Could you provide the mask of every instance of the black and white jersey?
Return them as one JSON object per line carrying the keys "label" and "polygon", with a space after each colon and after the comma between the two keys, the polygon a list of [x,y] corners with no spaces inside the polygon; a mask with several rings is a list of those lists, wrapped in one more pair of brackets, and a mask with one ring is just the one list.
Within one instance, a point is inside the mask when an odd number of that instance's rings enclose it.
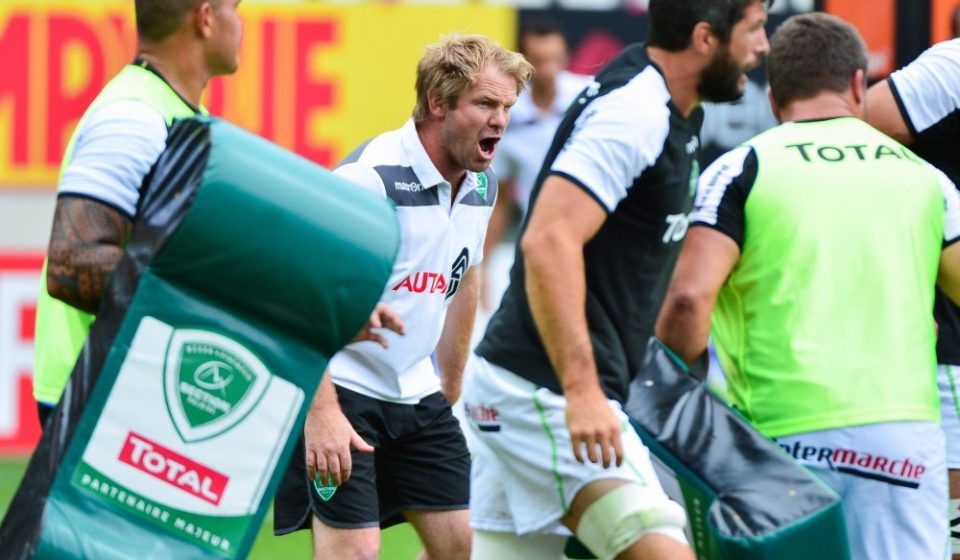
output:
{"label": "black and white jersey", "polygon": [[330,360],[328,370],[334,384],[376,399],[405,404],[416,404],[424,397],[439,390],[440,382],[431,356],[441,337],[447,310],[469,268],[481,262],[485,236],[497,193],[497,181],[491,170],[478,173],[468,171],[456,194],[434,165],[420,139],[412,118],[402,128],[379,135],[350,154],[334,173],[372,192],[388,198],[395,204],[400,233],[400,244],[390,277],[380,301],[389,305],[399,314],[406,328],[406,335],[383,332],[389,343],[388,349],[369,341],[350,343]]}
{"label": "black and white jersey", "polygon": [[[914,62],[892,74],[887,80],[914,142],[910,148],[920,156],[940,169],[956,184],[960,185],[960,90],[960,39],[953,39],[936,44],[920,55]],[[939,325],[937,352],[939,363],[960,364],[960,310],[938,289],[935,304],[934,315]]]}
{"label": "black and white jersey", "polygon": [[[624,401],[629,381],[637,371],[660,308],[686,231],[699,171],[699,132],[702,122],[702,110],[698,108],[687,119],[674,107],[662,73],[648,58],[643,44],[629,46],[599,74],[569,108],[556,134],[530,199],[533,212],[544,181],[549,174],[564,177],[585,190],[609,213],[604,224],[584,248],[586,276],[586,315],[601,384],[606,396]],[[561,387],[533,322],[526,294],[523,259],[518,249],[508,288],[477,350],[478,355],[535,383],[560,393]]]}

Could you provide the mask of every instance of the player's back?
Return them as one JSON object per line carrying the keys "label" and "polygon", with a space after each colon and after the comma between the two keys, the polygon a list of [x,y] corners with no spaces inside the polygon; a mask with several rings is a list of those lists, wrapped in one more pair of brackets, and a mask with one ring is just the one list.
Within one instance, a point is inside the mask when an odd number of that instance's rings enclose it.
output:
{"label": "player's back", "polygon": [[[934,352],[935,334],[930,315],[945,227],[943,188],[950,183],[907,149],[856,118],[841,118],[784,124],[757,137],[708,168],[698,202],[742,196],[743,229],[732,238],[740,240],[741,259],[719,295],[713,331],[722,360],[729,375],[734,402],[766,433],[770,436],[887,421],[938,421]],[[717,221],[736,205],[716,204],[712,210]],[[740,172],[734,188],[726,189],[725,178]],[[698,203],[697,220],[711,219]]]}

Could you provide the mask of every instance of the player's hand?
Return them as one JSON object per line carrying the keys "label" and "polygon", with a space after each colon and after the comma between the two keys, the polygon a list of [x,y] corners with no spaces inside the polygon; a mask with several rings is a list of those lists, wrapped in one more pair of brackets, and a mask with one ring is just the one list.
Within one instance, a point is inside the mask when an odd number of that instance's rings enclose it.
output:
{"label": "player's hand", "polygon": [[386,338],[380,330],[387,329],[401,335],[405,335],[405,328],[402,320],[399,314],[389,306],[382,303],[378,303],[367,322],[361,330],[351,342],[370,341],[376,342],[386,349],[388,346],[388,342]]}
{"label": "player's hand", "polygon": [[[606,396],[598,388],[592,391],[567,393],[566,419],[571,439],[574,455],[579,462],[601,463],[605,469],[615,463],[619,467],[623,460],[623,450],[621,437],[622,425],[609,406]],[[584,458],[584,448],[587,454]]]}
{"label": "player's hand", "polygon": [[338,409],[327,408],[322,410],[311,410],[308,414],[304,429],[305,450],[307,474],[310,480],[316,480],[319,475],[321,483],[327,483],[331,481],[338,486],[350,479],[352,468],[351,448],[363,452],[373,452],[374,448],[367,443],[358,435],[342,412]]}

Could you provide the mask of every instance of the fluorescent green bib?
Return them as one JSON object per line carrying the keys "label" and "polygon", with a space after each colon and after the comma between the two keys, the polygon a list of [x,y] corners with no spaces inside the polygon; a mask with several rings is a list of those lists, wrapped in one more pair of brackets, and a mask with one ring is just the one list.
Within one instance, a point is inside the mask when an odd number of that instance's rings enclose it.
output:
{"label": "fluorescent green bib", "polygon": [[936,383],[935,332],[931,313],[944,229],[944,200],[935,174],[907,149],[855,118],[784,124],[749,141],[758,156],[758,175],[745,205],[745,228],[741,259],[719,295],[713,326],[720,357],[729,377],[732,401],[766,435],[773,436],[890,421],[940,421]]}
{"label": "fluorescent green bib", "polygon": [[[41,288],[38,298],[35,332],[34,396],[37,401],[49,404],[57,403],[84,344],[95,317],[49,296],[46,287],[47,261],[43,265]],[[84,119],[96,109],[107,103],[119,100],[141,100],[161,113],[169,126],[175,119],[193,117],[196,112],[185,102],[156,74],[138,65],[128,65],[107,84],[84,114]],[[61,170],[65,169],[72,158],[76,137],[75,133],[67,146]]]}

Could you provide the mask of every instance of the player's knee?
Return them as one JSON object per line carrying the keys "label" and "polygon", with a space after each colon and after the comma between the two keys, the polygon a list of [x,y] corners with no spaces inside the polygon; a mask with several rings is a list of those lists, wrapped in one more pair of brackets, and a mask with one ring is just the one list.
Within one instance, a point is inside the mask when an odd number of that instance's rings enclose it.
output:
{"label": "player's knee", "polygon": [[425,557],[429,560],[469,560],[471,552],[471,543],[472,537],[469,526],[462,529],[451,530],[441,539],[432,539],[430,543],[425,542]]}
{"label": "player's knee", "polygon": [[313,530],[313,560],[375,560],[379,558],[380,548],[379,527],[372,530],[360,529],[347,530],[334,528],[321,524],[315,519]]}
{"label": "player's knee", "polygon": [[612,559],[646,535],[654,533],[664,535],[682,543],[687,543],[683,530],[686,523],[686,516],[682,507],[668,498],[659,488],[648,488],[635,483],[628,483],[620,486],[602,496],[587,508],[581,517],[576,532],[577,537],[595,554],[602,559]]}
{"label": "player's knee", "polygon": [[341,540],[337,545],[328,547],[324,546],[314,546],[313,560],[377,560],[379,557],[379,543],[373,544],[362,542],[352,542]]}

